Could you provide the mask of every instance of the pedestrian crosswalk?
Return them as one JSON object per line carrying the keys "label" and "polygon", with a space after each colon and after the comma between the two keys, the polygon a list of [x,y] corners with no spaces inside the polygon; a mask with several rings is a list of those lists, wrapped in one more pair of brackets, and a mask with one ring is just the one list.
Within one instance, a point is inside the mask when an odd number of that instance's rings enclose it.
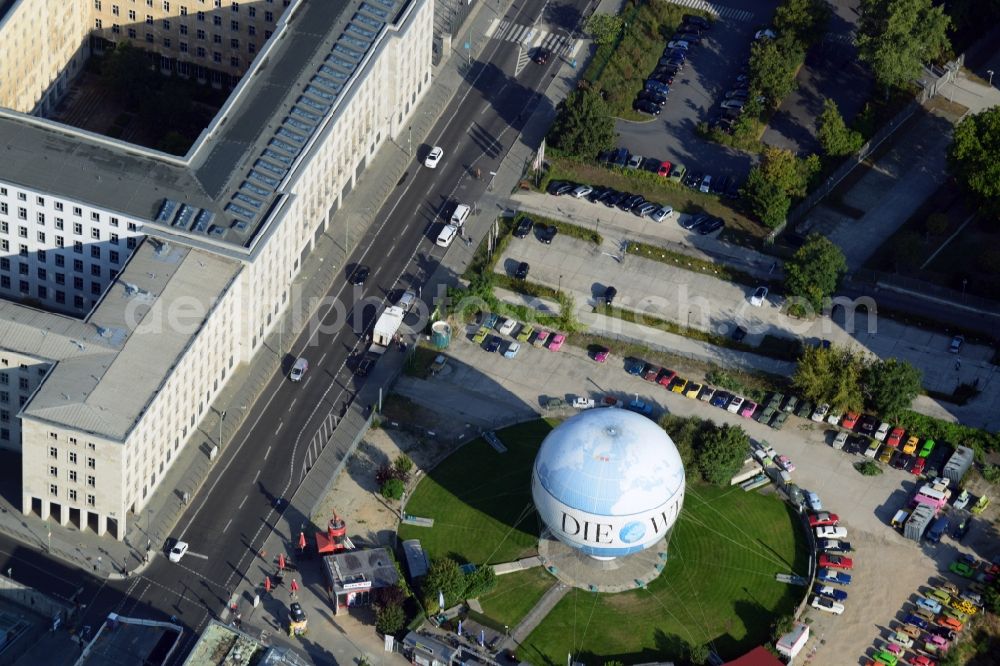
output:
{"label": "pedestrian crosswalk", "polygon": [[748,22],[752,20],[753,14],[751,11],[733,8],[720,4],[703,0],[666,0],[677,5],[707,12],[720,18],[742,22]]}
{"label": "pedestrian crosswalk", "polygon": [[571,37],[550,32],[547,30],[515,23],[505,20],[498,20],[494,18],[486,32],[486,37],[519,44],[528,49],[540,47],[545,49],[556,55],[564,55],[569,52],[574,41]]}

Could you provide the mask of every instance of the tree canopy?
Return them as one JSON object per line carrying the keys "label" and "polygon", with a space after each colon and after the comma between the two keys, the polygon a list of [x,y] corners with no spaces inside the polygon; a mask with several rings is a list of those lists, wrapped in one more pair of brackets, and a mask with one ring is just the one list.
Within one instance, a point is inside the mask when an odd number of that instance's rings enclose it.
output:
{"label": "tree canopy", "polygon": [[876,413],[888,418],[897,419],[908,409],[921,390],[922,384],[922,372],[908,362],[893,358],[877,360],[868,364],[861,373],[861,380],[866,405]]}
{"label": "tree canopy", "polygon": [[860,133],[847,127],[835,102],[828,98],[824,100],[824,108],[818,120],[818,138],[824,151],[828,156],[835,157],[850,155],[856,152],[863,143],[863,138]]}
{"label": "tree canopy", "polygon": [[776,228],[785,220],[793,197],[805,196],[810,178],[819,170],[819,164],[815,155],[805,159],[797,158],[791,151],[767,146],[763,152],[761,162],[753,167],[741,191],[751,211],[762,223],[771,228]]}
{"label": "tree canopy", "polygon": [[995,216],[1000,212],[1000,107],[993,107],[977,113],[967,116],[954,129],[953,140],[949,153],[949,160],[952,172],[961,183],[982,200]]}
{"label": "tree canopy", "polygon": [[615,137],[614,122],[604,101],[596,91],[590,88],[573,91],[558,105],[556,117],[548,135],[548,141],[555,148],[568,154],[580,156],[594,157],[600,152],[613,147]]}
{"label": "tree canopy", "polygon": [[831,8],[826,0],[785,0],[775,10],[773,24],[779,35],[792,35],[801,44],[806,45],[810,44],[823,36],[829,18],[831,14]]}
{"label": "tree canopy", "polygon": [[624,21],[620,15],[601,13],[594,13],[587,19],[586,24],[585,31],[593,37],[595,43],[599,45],[606,45],[613,44],[615,40],[621,33],[624,25]]}
{"label": "tree canopy", "polygon": [[796,64],[802,60],[802,48],[793,40],[775,40],[765,39],[754,42],[751,46],[749,66],[753,94],[760,94],[772,105],[776,104],[794,89],[796,85],[794,75]]}
{"label": "tree canopy", "polygon": [[858,57],[872,68],[877,81],[886,88],[899,87],[920,77],[923,64],[939,57],[951,47],[946,33],[950,25],[950,19],[945,13],[943,4],[935,6],[932,0],[862,0],[860,7],[860,16],[857,39]]}
{"label": "tree canopy", "polygon": [[785,220],[791,205],[791,199],[776,183],[769,181],[762,171],[755,166],[750,172],[742,188],[741,193],[752,214],[756,217],[766,226],[773,229],[781,225]]}
{"label": "tree canopy", "polygon": [[829,403],[833,409],[840,411],[861,409],[863,402],[860,379],[863,360],[848,348],[837,346],[825,347],[807,347],[799,361],[793,380],[794,387],[807,399],[816,403]]}
{"label": "tree canopy", "polygon": [[837,289],[840,279],[847,269],[846,260],[840,248],[824,236],[817,234],[811,234],[803,245],[785,264],[785,290],[788,296],[799,299],[800,303],[793,303],[793,309],[801,315],[807,303],[814,313],[821,310],[825,302]]}
{"label": "tree canopy", "polygon": [[449,557],[434,558],[430,564],[427,574],[423,582],[422,587],[424,593],[425,605],[429,608],[436,608],[438,604],[438,598],[439,592],[443,592],[446,606],[450,606],[462,600],[466,585],[465,577],[457,562]]}
{"label": "tree canopy", "polygon": [[727,485],[735,474],[741,469],[749,447],[749,435],[738,426],[731,426],[727,424],[709,431],[703,435],[698,460],[698,465],[702,478],[707,482],[717,485]]}

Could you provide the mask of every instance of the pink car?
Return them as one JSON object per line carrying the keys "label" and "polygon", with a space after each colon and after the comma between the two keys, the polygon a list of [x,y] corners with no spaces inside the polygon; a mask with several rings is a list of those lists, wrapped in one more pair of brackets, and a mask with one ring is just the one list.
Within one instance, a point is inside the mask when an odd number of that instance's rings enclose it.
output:
{"label": "pink car", "polygon": [[595,352],[594,356],[594,360],[599,363],[604,363],[608,358],[610,354],[610,349],[605,347],[601,347]]}
{"label": "pink car", "polygon": [[753,414],[757,407],[756,403],[747,399],[740,410],[740,415],[746,418],[750,418]]}
{"label": "pink car", "polygon": [[551,351],[559,351],[566,339],[565,335],[559,333],[552,335],[549,341],[548,349]]}
{"label": "pink car", "polygon": [[535,337],[532,341],[533,346],[538,347],[544,347],[551,333],[543,329],[539,329],[535,335]]}

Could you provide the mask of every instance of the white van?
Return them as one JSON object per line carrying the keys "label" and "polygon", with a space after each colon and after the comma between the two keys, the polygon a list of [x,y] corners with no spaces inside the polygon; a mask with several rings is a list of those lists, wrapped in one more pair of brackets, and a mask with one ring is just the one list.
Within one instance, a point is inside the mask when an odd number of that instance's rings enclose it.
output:
{"label": "white van", "polygon": [[450,219],[449,223],[457,228],[461,228],[467,220],[471,211],[470,207],[464,204],[457,204],[455,209]]}
{"label": "white van", "polygon": [[448,224],[443,227],[436,240],[436,245],[447,248],[451,245],[458,233],[458,227],[451,224]]}
{"label": "white van", "polygon": [[291,381],[296,382],[300,381],[304,375],[308,370],[309,365],[307,359],[303,357],[299,357],[295,362],[290,372],[289,377]]}

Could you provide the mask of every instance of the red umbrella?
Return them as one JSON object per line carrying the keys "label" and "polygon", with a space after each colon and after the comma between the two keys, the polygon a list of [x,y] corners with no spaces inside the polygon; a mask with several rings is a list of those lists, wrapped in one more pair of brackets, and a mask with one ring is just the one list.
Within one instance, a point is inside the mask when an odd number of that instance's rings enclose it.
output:
{"label": "red umbrella", "polygon": [[286,565],[286,560],[284,554],[279,554],[278,563],[279,570],[284,570]]}
{"label": "red umbrella", "polygon": [[292,579],[290,586],[290,588],[293,593],[298,591],[299,587],[295,579]]}
{"label": "red umbrella", "polygon": [[300,532],[299,543],[299,549],[303,551],[306,547],[306,539],[304,533],[305,532]]}
{"label": "red umbrella", "polygon": [[272,588],[272,586],[271,581],[269,576],[265,576],[264,583],[264,587],[266,592],[270,593]]}

